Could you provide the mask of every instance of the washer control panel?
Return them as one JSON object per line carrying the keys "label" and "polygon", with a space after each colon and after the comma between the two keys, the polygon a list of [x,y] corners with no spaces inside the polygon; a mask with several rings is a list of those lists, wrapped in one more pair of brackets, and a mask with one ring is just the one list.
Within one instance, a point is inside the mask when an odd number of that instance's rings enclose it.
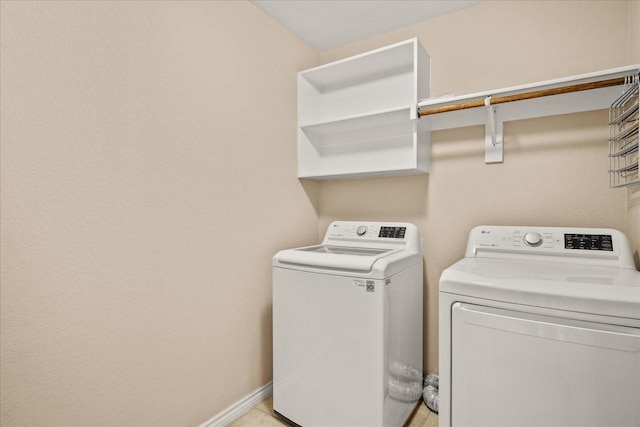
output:
{"label": "washer control panel", "polygon": [[625,263],[635,268],[628,241],[625,235],[618,230],[610,229],[581,228],[539,227],[479,226],[471,231],[467,245],[466,257],[490,256],[495,257],[519,257],[533,255],[558,256],[577,259],[582,258],[584,263],[593,263],[595,259],[606,260],[613,260],[624,259]]}
{"label": "washer control panel", "polygon": [[407,232],[407,225],[400,225],[369,223],[361,223],[355,222],[351,223],[341,222],[336,222],[329,227],[327,234],[332,237],[353,237],[357,238],[359,237],[371,239],[381,238],[382,239],[404,239]]}
{"label": "washer control panel", "polygon": [[323,244],[328,245],[346,245],[362,247],[402,248],[422,252],[422,245],[418,230],[414,224],[402,222],[391,222],[385,223],[361,221],[335,221],[330,224],[324,237]]}

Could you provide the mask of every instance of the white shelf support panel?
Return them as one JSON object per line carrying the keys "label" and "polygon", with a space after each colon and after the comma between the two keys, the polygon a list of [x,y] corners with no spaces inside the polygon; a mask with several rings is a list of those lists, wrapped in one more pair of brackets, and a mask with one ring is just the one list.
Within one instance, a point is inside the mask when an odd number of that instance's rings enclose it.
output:
{"label": "white shelf support panel", "polygon": [[485,125],[486,163],[501,163],[503,158],[503,122],[517,120],[588,111],[608,109],[613,101],[622,94],[625,81],[630,75],[637,75],[640,69],[640,64],[519,86],[467,95],[443,98],[425,99],[418,102],[418,115],[431,131],[478,125]]}
{"label": "white shelf support panel", "polygon": [[491,96],[485,97],[485,108],[488,114],[487,121],[487,125],[485,128],[485,163],[503,163],[503,122],[498,115],[498,106],[491,106]]}

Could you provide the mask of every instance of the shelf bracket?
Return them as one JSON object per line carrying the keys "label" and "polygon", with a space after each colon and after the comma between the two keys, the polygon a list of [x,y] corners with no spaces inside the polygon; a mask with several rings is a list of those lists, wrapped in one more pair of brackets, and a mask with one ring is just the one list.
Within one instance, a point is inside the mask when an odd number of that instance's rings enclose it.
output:
{"label": "shelf bracket", "polygon": [[503,163],[503,121],[500,119],[497,106],[491,106],[491,96],[487,96],[484,101],[484,104],[488,114],[487,121],[485,128],[485,163]]}

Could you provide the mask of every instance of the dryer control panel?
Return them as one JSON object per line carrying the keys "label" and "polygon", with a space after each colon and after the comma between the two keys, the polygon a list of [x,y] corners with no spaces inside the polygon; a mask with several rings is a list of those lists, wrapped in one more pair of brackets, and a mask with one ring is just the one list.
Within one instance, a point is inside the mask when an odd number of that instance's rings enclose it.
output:
{"label": "dryer control panel", "polygon": [[613,251],[612,235],[608,234],[583,234],[565,233],[565,249],[587,250],[608,251]]}
{"label": "dryer control panel", "polygon": [[529,256],[540,257],[549,257],[559,262],[569,262],[596,265],[608,265],[635,269],[630,247],[626,236],[618,230],[611,229],[546,227],[523,226],[478,226],[471,231],[467,245],[466,257],[520,258]]}

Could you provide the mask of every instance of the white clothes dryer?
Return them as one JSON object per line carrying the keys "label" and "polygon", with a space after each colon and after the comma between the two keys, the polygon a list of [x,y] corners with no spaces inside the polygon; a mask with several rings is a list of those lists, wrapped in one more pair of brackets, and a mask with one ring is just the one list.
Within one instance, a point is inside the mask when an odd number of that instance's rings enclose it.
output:
{"label": "white clothes dryer", "polygon": [[481,226],[471,230],[464,258],[445,270],[440,279],[439,306],[440,426],[640,426],[640,273],[635,268],[627,238],[621,232],[610,229]]}
{"label": "white clothes dryer", "polygon": [[421,241],[415,225],[407,223],[340,222],[331,223],[321,245],[279,251],[273,258],[273,406],[275,412],[292,423],[303,426],[402,426],[421,397],[422,387],[423,262]]}

